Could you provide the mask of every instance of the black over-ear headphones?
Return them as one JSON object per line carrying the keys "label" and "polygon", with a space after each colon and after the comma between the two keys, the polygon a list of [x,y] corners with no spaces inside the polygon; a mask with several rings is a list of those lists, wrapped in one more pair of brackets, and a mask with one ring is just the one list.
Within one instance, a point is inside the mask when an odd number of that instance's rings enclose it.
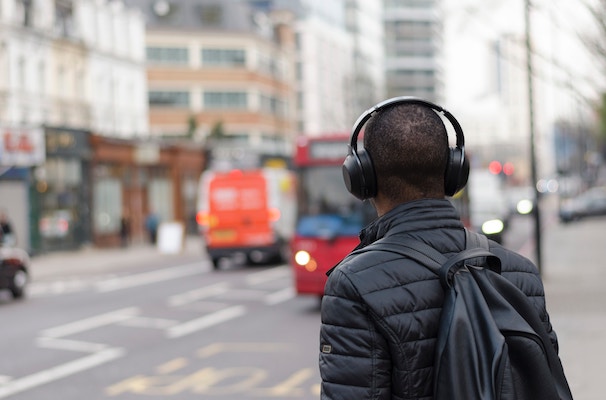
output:
{"label": "black over-ear headphones", "polygon": [[376,176],[372,160],[369,153],[363,148],[358,149],[358,136],[364,125],[375,113],[388,107],[400,104],[416,104],[429,107],[449,120],[456,133],[456,147],[450,147],[448,160],[444,178],[446,196],[452,196],[464,187],[467,182],[469,171],[469,162],[465,156],[464,145],[464,136],[461,126],[451,113],[440,106],[422,99],[406,96],[392,98],[379,103],[364,112],[355,122],[352,132],[347,156],[344,161],[342,169],[344,181],[349,192],[359,199],[363,200],[375,197],[377,193],[377,185]]}

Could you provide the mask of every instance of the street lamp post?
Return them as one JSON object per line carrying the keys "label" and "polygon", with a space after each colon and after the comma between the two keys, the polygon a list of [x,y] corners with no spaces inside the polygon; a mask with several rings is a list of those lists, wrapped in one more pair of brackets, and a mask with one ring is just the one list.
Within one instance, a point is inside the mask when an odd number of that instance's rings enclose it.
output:
{"label": "street lamp post", "polygon": [[535,232],[536,265],[541,273],[542,267],[542,254],[541,250],[542,246],[541,231],[540,204],[540,193],[536,184],[538,180],[537,173],[537,164],[535,144],[534,110],[533,91],[533,75],[532,52],[530,18],[530,0],[525,0],[524,14],[525,24],[525,44],[526,50],[527,72],[528,106],[530,149],[531,177],[535,195],[535,210],[534,214]]}

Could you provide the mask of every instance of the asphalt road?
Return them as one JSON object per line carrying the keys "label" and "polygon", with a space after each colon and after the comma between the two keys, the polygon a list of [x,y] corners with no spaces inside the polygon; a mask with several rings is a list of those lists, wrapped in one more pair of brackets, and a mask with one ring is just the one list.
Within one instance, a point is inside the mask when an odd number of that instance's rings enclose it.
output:
{"label": "asphalt road", "polygon": [[131,265],[127,273],[87,274],[59,279],[46,279],[32,285],[28,299],[16,302],[4,298],[0,305],[3,321],[0,368],[0,398],[36,400],[41,399],[86,399],[205,398],[229,399],[318,398],[317,373],[318,301],[312,298],[294,298],[289,269],[285,266],[243,268],[237,267],[213,273],[204,259],[184,264]]}
{"label": "asphalt road", "polygon": [[[235,266],[215,273],[199,250],[177,256],[159,256],[151,248],[129,251],[85,252],[34,261],[34,281],[24,301],[12,301],[4,292],[0,298],[1,331],[0,338],[0,399],[30,400],[163,399],[319,399],[317,360],[319,317],[317,298],[295,297],[288,266],[252,267]],[[606,352],[606,320],[604,280],[606,273],[603,263],[606,253],[602,238],[606,228],[606,217],[565,225],[559,224],[550,210],[545,212],[544,235],[544,276],[549,310],[560,341],[560,353],[576,400],[602,400],[601,380],[603,356]],[[532,258],[534,251],[532,218],[515,217],[504,243]]]}

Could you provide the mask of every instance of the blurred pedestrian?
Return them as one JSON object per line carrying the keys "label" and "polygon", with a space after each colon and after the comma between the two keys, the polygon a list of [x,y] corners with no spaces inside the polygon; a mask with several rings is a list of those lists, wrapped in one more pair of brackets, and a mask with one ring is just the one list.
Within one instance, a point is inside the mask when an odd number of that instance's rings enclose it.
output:
{"label": "blurred pedestrian", "polygon": [[0,239],[0,243],[4,244],[11,245],[15,244],[15,240],[16,240],[14,231],[11,223],[7,215],[4,211],[0,211],[0,228],[1,232]]}
{"label": "blurred pedestrian", "polygon": [[127,215],[123,215],[121,218],[120,225],[120,235],[121,243],[122,247],[127,247],[130,239],[130,221]]}
{"label": "blurred pedestrian", "polygon": [[148,234],[149,240],[151,244],[156,244],[157,238],[157,234],[159,223],[159,218],[157,214],[151,209],[146,218],[145,223],[145,227]]}

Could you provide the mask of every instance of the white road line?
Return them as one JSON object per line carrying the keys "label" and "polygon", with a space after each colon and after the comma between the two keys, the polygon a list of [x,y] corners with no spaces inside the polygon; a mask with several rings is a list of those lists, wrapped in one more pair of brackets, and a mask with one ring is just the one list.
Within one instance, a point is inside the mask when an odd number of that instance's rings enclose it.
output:
{"label": "white road line", "polygon": [[248,275],[246,280],[249,285],[256,285],[271,281],[288,277],[290,271],[288,267],[277,267],[270,269]]}
{"label": "white road line", "polygon": [[261,299],[266,295],[266,291],[254,289],[240,289],[234,288],[219,296],[218,295],[218,299],[224,299],[232,301],[244,301],[257,300]]}
{"label": "white road line", "polygon": [[99,292],[107,292],[129,288],[140,286],[193,275],[201,274],[202,270],[199,262],[189,264],[162,269],[144,273],[111,279],[97,283],[95,286]]}
{"label": "white road line", "polygon": [[139,313],[139,309],[136,307],[129,307],[88,318],[51,328],[45,330],[41,332],[42,336],[57,338],[81,332],[99,327],[116,323],[132,318]]}
{"label": "white road line", "polygon": [[18,379],[13,380],[0,387],[0,398],[5,398],[13,395],[66,377],[100,365],[121,357],[125,354],[124,350],[119,348],[111,348],[91,355],[44,370],[38,372]]}
{"label": "white road line", "polygon": [[12,380],[12,376],[0,375],[0,385],[4,385]]}
{"label": "white road line", "polygon": [[245,313],[245,307],[240,305],[241,306],[235,306],[215,312],[193,320],[191,320],[182,324],[169,328],[166,333],[169,338],[178,338],[204,329],[241,316]]}
{"label": "white road line", "polygon": [[135,317],[128,320],[122,321],[117,324],[124,326],[139,328],[143,328],[164,329],[169,328],[176,325],[179,321],[168,319],[162,318],[140,317]]}
{"label": "white road line", "polygon": [[228,291],[229,286],[226,282],[221,282],[216,284],[211,285],[197,289],[169,297],[168,302],[170,306],[180,306],[200,300],[206,298],[222,294]]}
{"label": "white road line", "polygon": [[47,348],[72,351],[86,352],[93,353],[101,351],[107,349],[108,345],[97,343],[80,341],[45,337],[41,337],[36,339],[36,345],[40,347]]}
{"label": "white road line", "polygon": [[287,301],[295,297],[295,291],[293,287],[289,287],[284,289],[270,294],[265,296],[264,300],[265,304],[269,305],[273,305]]}

